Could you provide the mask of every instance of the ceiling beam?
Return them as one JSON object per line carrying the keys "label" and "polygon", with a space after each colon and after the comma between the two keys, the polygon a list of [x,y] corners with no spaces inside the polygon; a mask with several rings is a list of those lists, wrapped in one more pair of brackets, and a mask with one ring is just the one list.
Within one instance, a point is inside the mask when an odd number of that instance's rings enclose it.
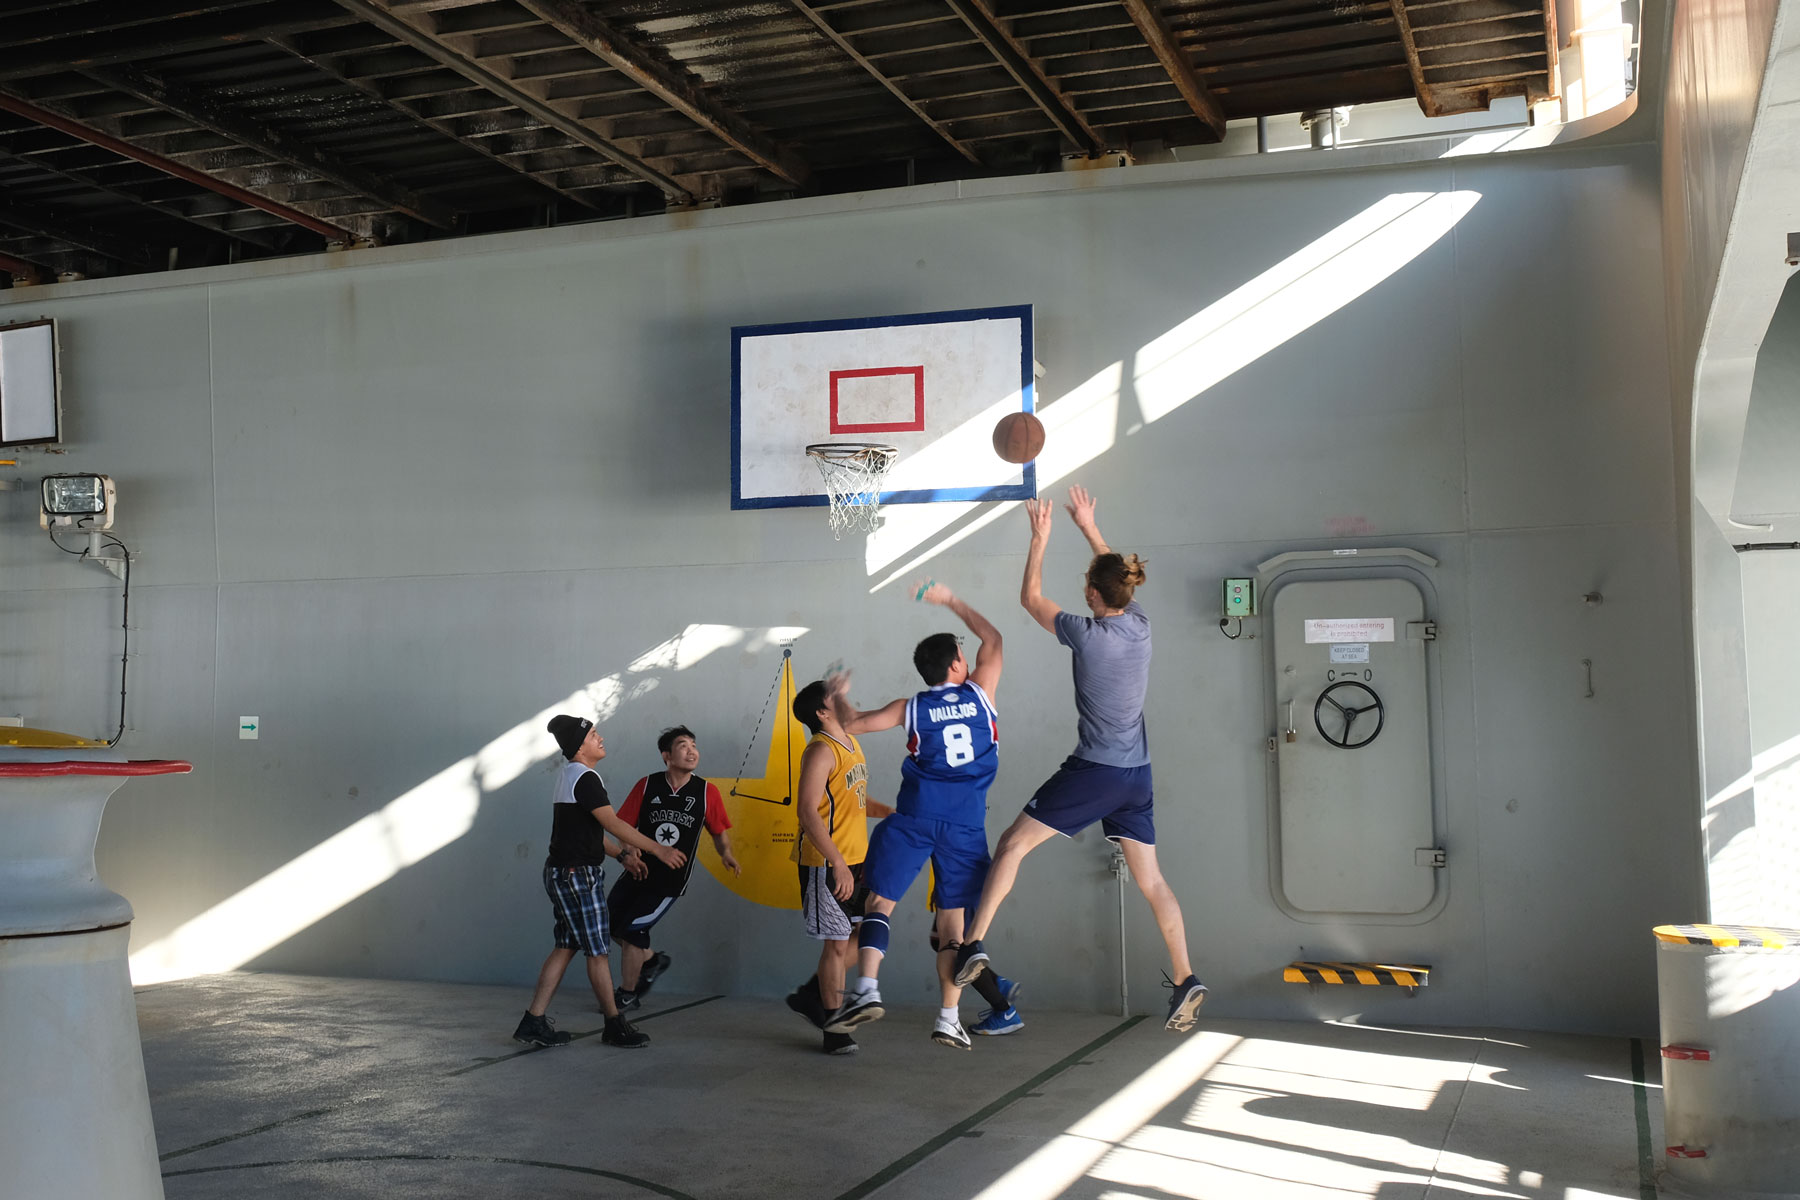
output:
{"label": "ceiling beam", "polygon": [[0,200],[0,225],[71,247],[91,252],[118,264],[148,269],[158,266],[155,253],[150,247],[127,241],[70,218],[58,210],[23,204],[13,200]]}
{"label": "ceiling beam", "polygon": [[513,172],[542,188],[558,199],[567,199],[598,212],[599,206],[586,198],[557,186],[541,172],[533,172],[521,164],[495,153],[476,137],[477,123],[465,118],[434,117],[421,106],[388,96],[380,84],[371,79],[358,77],[345,70],[339,57],[312,53],[292,37],[278,36],[269,39],[270,43],[318,70],[376,100],[505,169]]}
{"label": "ceiling beam", "polygon": [[0,254],[0,271],[4,271],[11,276],[14,286],[27,286],[44,283],[54,274],[39,264],[5,254]]}
{"label": "ceiling beam", "polygon": [[359,237],[353,231],[320,219],[298,209],[137,146],[126,140],[80,122],[63,112],[26,101],[0,89],[0,108],[187,181],[315,232],[334,243],[353,244]]}
{"label": "ceiling beam", "polygon": [[789,0],[793,7],[810,21],[847,56],[878,82],[936,134],[972,164],[980,165],[980,159],[971,147],[951,133],[946,125],[936,119],[904,91],[805,0]]}
{"label": "ceiling beam", "polygon": [[0,143],[0,160],[22,164],[35,171],[46,173],[142,207],[162,217],[191,224],[219,236],[245,242],[267,250],[280,249],[279,241],[269,228],[233,228],[217,214],[194,211],[186,200],[153,200],[132,190],[105,182],[86,172],[59,167],[48,161],[48,155],[24,155]]}
{"label": "ceiling beam", "polygon": [[324,179],[440,229],[453,228],[458,216],[453,210],[391,180],[386,180],[257,120],[232,112],[197,92],[135,66],[85,67],[81,73],[96,82],[138,99],[319,178]]}
{"label": "ceiling beam", "polygon": [[355,17],[319,0],[270,0],[221,12],[211,12],[158,22],[150,27],[130,27],[38,42],[27,51],[6,54],[0,69],[0,81],[55,74],[74,68],[134,61],[218,48],[220,44],[260,40],[272,33],[292,33],[344,27],[355,23]]}
{"label": "ceiling beam", "polygon": [[607,21],[572,0],[516,0],[523,7],[625,75],[629,79],[781,179],[801,189],[811,186],[811,171],[796,151],[756,130],[743,116],[722,106],[704,92],[698,81],[682,70],[665,64],[638,46]]}
{"label": "ceiling beam", "polygon": [[1104,141],[1047,77],[990,7],[991,0],[944,0],[986,47],[1067,140],[1079,150],[1090,155],[1100,154],[1105,148]]}
{"label": "ceiling beam", "polygon": [[1223,140],[1227,120],[1219,103],[1196,73],[1190,60],[1178,44],[1170,28],[1149,0],[1120,0],[1128,14],[1193,113],[1212,133],[1214,142]]}
{"label": "ceiling beam", "polygon": [[1390,5],[1407,62],[1418,104],[1425,116],[1434,118],[1445,114],[1432,86],[1426,81],[1412,24],[1405,0],[1390,0]]}
{"label": "ceiling beam", "polygon": [[473,56],[472,38],[438,34],[431,12],[404,9],[394,0],[336,0],[343,8],[526,112],[539,118],[632,174],[660,189],[673,204],[691,205],[698,199],[688,187],[621,148],[610,138],[603,124],[579,115],[580,102],[557,101],[538,94]]}

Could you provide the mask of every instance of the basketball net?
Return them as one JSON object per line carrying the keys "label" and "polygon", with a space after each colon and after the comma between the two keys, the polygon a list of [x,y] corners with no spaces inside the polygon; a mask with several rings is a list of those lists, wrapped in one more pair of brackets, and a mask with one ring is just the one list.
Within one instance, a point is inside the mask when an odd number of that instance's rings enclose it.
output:
{"label": "basketball net", "polygon": [[841,539],[846,532],[874,532],[879,526],[881,490],[886,475],[898,455],[897,447],[872,443],[822,443],[806,446],[806,453],[818,464],[829,499],[829,521],[835,539]]}

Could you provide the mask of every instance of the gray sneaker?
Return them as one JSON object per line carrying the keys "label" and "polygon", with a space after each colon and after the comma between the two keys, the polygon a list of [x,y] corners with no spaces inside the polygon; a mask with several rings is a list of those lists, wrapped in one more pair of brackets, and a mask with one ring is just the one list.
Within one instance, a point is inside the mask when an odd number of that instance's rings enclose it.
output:
{"label": "gray sneaker", "polygon": [[847,1034],[859,1026],[881,1018],[886,1013],[878,990],[873,990],[850,999],[824,1023],[823,1028],[827,1033]]}
{"label": "gray sneaker", "polygon": [[941,1016],[935,1019],[931,1039],[941,1045],[964,1050],[971,1050],[972,1043],[969,1035],[962,1025],[959,1019],[946,1019]]}

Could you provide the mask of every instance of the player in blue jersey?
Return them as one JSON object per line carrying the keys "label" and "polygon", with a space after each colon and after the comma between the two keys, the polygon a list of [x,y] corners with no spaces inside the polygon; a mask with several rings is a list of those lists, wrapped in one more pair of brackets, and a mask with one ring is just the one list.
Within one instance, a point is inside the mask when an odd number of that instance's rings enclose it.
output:
{"label": "player in blue jersey", "polygon": [[943,585],[934,583],[921,591],[920,599],[951,609],[981,642],[971,668],[955,635],[942,632],[923,639],[914,650],[914,664],[928,688],[872,711],[840,713],[840,720],[853,734],[904,725],[908,738],[894,814],[871,834],[864,877],[869,893],[859,934],[861,981],[825,1028],[842,1033],[885,1015],[878,988],[878,972],[889,941],[889,914],[928,860],[935,870],[939,937],[944,943],[938,954],[941,1005],[932,1036],[938,1043],[967,1050],[971,1042],[957,1012],[961,990],[949,974],[963,929],[963,909],[978,901],[990,861],[986,833],[986,797],[997,768],[997,720],[992,698],[1002,669],[1002,640],[997,628]]}

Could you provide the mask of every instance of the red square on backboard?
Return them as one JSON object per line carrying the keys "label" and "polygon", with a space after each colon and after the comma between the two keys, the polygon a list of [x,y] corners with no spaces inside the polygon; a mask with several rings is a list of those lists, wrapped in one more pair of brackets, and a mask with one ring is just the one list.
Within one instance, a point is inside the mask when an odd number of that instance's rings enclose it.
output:
{"label": "red square on backboard", "polygon": [[[830,389],[830,432],[834,434],[887,432],[923,432],[925,424],[923,365],[869,368],[846,370],[834,370],[829,373]],[[841,379],[911,375],[913,387],[913,413],[911,421],[895,421],[858,423],[841,421],[839,413],[839,385]]]}

